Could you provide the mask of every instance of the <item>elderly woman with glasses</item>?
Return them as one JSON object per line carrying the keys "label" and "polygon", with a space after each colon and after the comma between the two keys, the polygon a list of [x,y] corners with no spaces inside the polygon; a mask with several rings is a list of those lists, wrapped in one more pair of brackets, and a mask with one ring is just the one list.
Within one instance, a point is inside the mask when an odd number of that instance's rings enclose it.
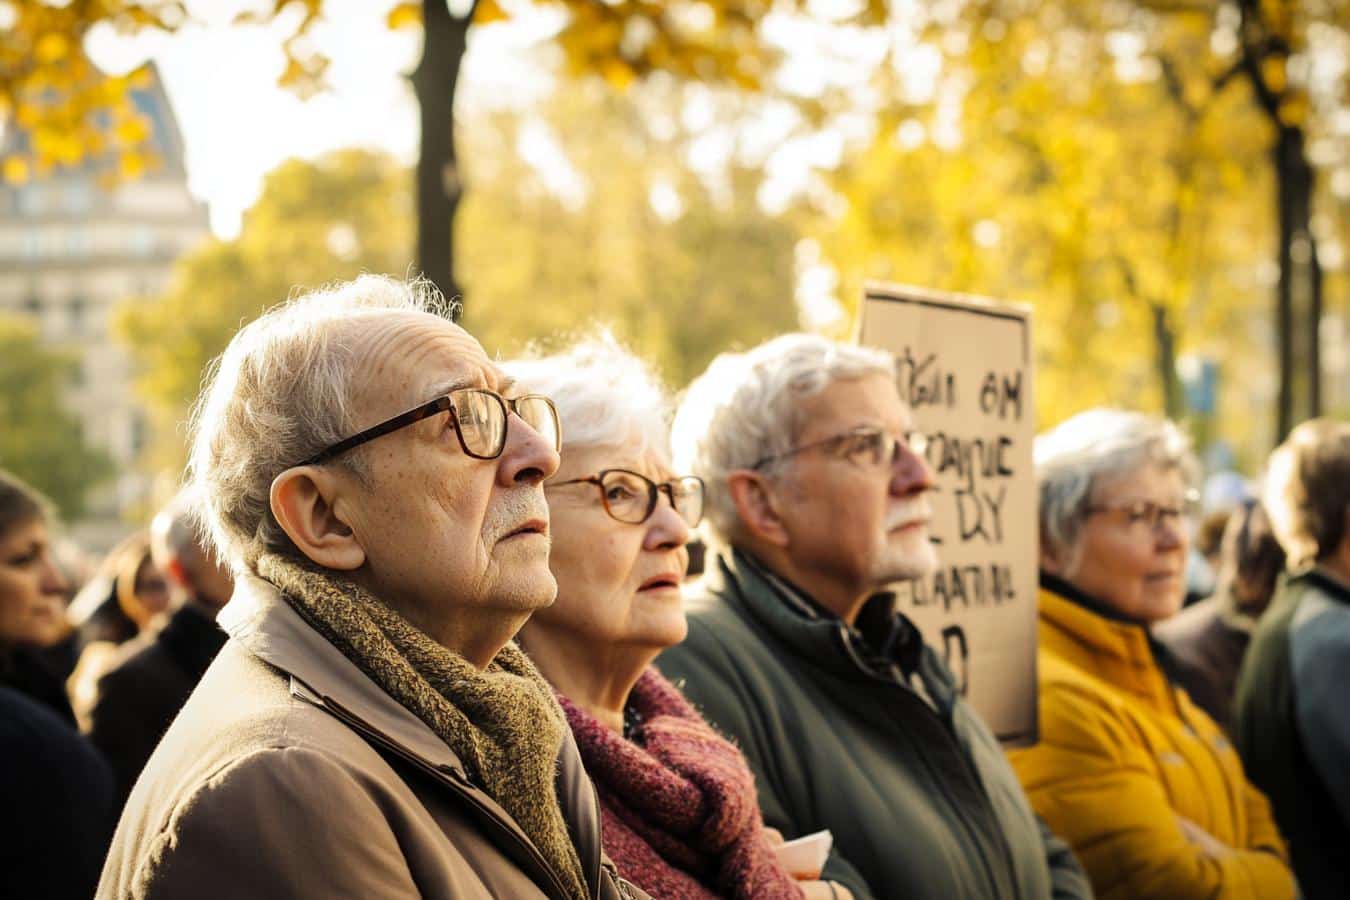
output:
{"label": "elderly woman with glasses", "polygon": [[557,692],[601,799],[603,846],[624,877],[657,898],[756,898],[845,897],[845,890],[819,881],[795,881],[777,861],[772,846],[782,839],[764,829],[752,775],[739,751],[704,721],[680,692],[650,665],[660,651],[683,640],[687,629],[681,591],[688,560],[686,544],[703,514],[704,488],[700,479],[671,472],[668,453],[667,399],[642,362],[624,352],[606,335],[557,356],[505,365],[521,390],[548,394],[557,405],[564,436],[561,468],[545,485],[552,532],[550,567],[558,583],[557,601],[533,614],[517,639]]}
{"label": "elderly woman with glasses", "polygon": [[1133,412],[1099,409],[1077,415],[1036,440],[1035,457],[1040,499],[1041,566],[1039,683],[1041,728],[1039,745],[1012,753],[1013,763],[1038,813],[1070,843],[1091,877],[1097,896],[1105,898],[1283,898],[1295,896],[1295,883],[1267,801],[1246,779],[1239,757],[1219,726],[1174,683],[1168,657],[1150,636],[1149,627],[1177,613],[1183,601],[1188,538],[1187,506],[1195,465],[1185,437],[1174,424]]}

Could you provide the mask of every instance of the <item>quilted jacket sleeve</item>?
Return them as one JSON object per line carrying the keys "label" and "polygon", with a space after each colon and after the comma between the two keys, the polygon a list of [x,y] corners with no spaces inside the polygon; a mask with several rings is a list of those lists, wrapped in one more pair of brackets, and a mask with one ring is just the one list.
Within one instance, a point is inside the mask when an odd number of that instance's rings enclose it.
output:
{"label": "quilted jacket sleeve", "polygon": [[1035,809],[1053,831],[1072,844],[1101,898],[1271,900],[1295,896],[1294,883],[1277,836],[1270,842],[1269,807],[1257,810],[1250,846],[1234,848],[1217,858],[1203,853],[1187,840],[1157,774],[1157,764],[1128,727],[1096,698],[1069,685],[1042,685],[1041,742],[1035,747],[1009,754]]}

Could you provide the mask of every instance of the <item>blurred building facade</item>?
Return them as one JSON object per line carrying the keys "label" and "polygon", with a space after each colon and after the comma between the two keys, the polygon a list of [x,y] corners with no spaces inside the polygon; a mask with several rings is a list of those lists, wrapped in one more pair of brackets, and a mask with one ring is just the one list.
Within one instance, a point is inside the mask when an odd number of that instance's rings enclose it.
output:
{"label": "blurred building facade", "polygon": [[86,518],[70,524],[77,540],[92,548],[109,546],[128,529],[124,517],[143,513],[151,499],[152,478],[138,467],[138,459],[148,440],[149,416],[134,393],[132,362],[110,334],[112,310],[127,297],[150,297],[165,289],[174,261],[209,234],[207,206],[188,193],[182,134],[160,80],[152,65],[146,85],[133,92],[133,100],[152,125],[152,149],[161,163],[141,178],[107,189],[92,166],[61,170],[21,185],[0,185],[0,311],[36,318],[44,343],[74,352],[80,371],[66,401],[80,419],[88,442],[105,450],[116,465],[116,475],[90,493]]}

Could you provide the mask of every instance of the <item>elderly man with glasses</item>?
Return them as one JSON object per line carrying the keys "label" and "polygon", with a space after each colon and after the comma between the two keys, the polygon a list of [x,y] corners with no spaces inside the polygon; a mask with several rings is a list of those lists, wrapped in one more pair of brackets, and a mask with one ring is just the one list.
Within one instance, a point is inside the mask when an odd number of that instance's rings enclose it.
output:
{"label": "elderly man with glasses", "polygon": [[126,805],[100,884],[99,897],[264,897],[613,898],[636,895],[601,854],[598,805],[561,710],[544,680],[511,639],[532,612],[553,602],[557,587],[548,567],[549,515],[542,484],[559,466],[560,425],[548,398],[516,392],[472,337],[440,315],[434,290],[371,275],[283,304],[240,331],[220,359],[195,416],[190,476],[202,499],[211,538],[236,573],[236,592],[219,619],[230,638],[148,762]]}
{"label": "elderly man with glasses", "polygon": [[689,637],[660,656],[656,664],[719,726],[737,740],[754,770],[765,821],[791,839],[828,828],[835,842],[821,878],[844,885],[858,898],[1002,899],[1091,896],[1086,879],[1067,847],[1047,832],[1032,811],[995,738],[959,697],[953,678],[886,591],[888,584],[929,574],[938,562],[928,534],[930,473],[896,388],[894,360],[887,354],[806,335],[784,335],[744,354],[720,356],[691,387],[673,426],[677,467],[703,478],[708,488],[707,522],[718,551],[689,607]]}

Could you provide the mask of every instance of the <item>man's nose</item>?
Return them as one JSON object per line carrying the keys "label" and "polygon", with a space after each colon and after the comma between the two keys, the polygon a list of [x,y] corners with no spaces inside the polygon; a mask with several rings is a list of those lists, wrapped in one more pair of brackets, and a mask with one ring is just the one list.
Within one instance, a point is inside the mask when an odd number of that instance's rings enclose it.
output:
{"label": "man's nose", "polygon": [[502,455],[498,471],[498,480],[504,486],[539,483],[555,474],[560,464],[560,456],[553,443],[515,414],[511,413],[508,418],[508,429],[507,442]]}
{"label": "man's nose", "polygon": [[915,453],[905,442],[901,441],[891,467],[890,492],[895,496],[906,496],[921,493],[933,488],[933,473],[925,458]]}

